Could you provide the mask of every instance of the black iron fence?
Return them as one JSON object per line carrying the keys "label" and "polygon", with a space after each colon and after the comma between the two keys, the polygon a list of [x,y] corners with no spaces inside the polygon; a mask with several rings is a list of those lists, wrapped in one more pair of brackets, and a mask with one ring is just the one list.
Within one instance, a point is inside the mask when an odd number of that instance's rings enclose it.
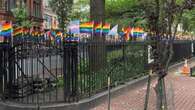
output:
{"label": "black iron fence", "polygon": [[58,101],[57,81],[63,78],[63,65],[62,67],[63,61],[63,54],[61,48],[55,47],[57,46],[47,45],[42,43],[36,42],[38,43],[32,42],[20,42],[16,44],[10,49],[9,50],[9,61],[8,59],[9,67],[8,73],[9,77],[9,84],[4,88],[9,90],[4,92],[9,94],[5,96],[5,97],[9,99],[14,99],[14,101],[25,103],[42,103],[54,101]]}
{"label": "black iron fence", "polygon": [[194,46],[194,42],[192,41],[175,41],[175,43],[173,45],[173,50],[174,54],[173,52],[172,64],[173,63],[184,60],[184,58],[190,58],[195,55],[194,53],[194,49],[195,49],[193,46]]}
{"label": "black iron fence", "polygon": [[[2,44],[0,47],[0,89],[0,93],[4,100],[8,100],[15,101],[20,103],[35,104],[53,103],[64,102],[76,102],[82,99],[90,97],[94,95],[103,91],[107,90],[107,79],[109,75],[111,78],[111,87],[117,86],[131,80],[138,78],[142,76],[147,75],[148,71],[144,67],[148,62],[148,45],[143,42],[102,42],[72,43],[56,44],[52,44],[43,40],[37,40],[40,42],[34,42],[23,39],[24,40],[19,39],[18,42],[14,42],[14,46],[12,47],[8,44]],[[183,58],[187,58],[191,57],[193,53],[192,42],[180,42],[174,44],[174,51],[173,62],[181,61]]]}
{"label": "black iron fence", "polygon": [[[141,76],[146,75],[146,70],[145,72],[144,65],[146,64],[147,60],[145,45],[143,42],[137,43],[108,43],[91,42],[89,43],[69,44],[65,45],[64,52],[64,84],[65,98],[69,103],[73,100],[76,101],[83,98],[91,96],[102,91],[106,90],[107,86],[107,78],[109,74],[111,77],[111,85],[116,86],[127,81]],[[69,99],[72,97],[74,99]]]}
{"label": "black iron fence", "polygon": [[8,61],[9,57],[8,59],[9,54],[9,50],[10,48],[8,44],[4,43],[5,44],[0,44],[0,96],[3,97],[5,95],[6,91],[6,89],[5,89],[9,83],[7,82],[9,82],[8,78],[9,80],[8,69]]}

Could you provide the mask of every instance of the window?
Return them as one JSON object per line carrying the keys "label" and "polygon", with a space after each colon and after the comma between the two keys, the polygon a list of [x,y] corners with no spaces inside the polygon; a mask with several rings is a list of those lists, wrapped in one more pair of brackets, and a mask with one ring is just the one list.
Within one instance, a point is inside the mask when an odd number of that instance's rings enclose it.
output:
{"label": "window", "polygon": [[33,4],[33,12],[35,17],[41,17],[41,3],[37,1],[34,1]]}
{"label": "window", "polygon": [[8,8],[6,7],[7,5],[7,0],[0,0],[0,10],[4,10]]}
{"label": "window", "polygon": [[0,9],[2,9],[3,1],[4,0],[0,0]]}
{"label": "window", "polygon": [[20,7],[26,6],[26,2],[27,4],[26,0],[20,0]]}
{"label": "window", "polygon": [[16,0],[10,0],[10,9],[14,9],[16,6]]}

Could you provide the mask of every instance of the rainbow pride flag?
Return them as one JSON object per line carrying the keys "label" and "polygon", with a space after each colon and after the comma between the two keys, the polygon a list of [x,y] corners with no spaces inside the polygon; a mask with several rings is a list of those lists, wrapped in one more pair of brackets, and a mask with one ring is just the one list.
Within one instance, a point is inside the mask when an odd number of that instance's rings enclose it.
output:
{"label": "rainbow pride flag", "polygon": [[104,34],[108,34],[110,30],[111,25],[109,23],[105,23],[102,28],[102,33]]}
{"label": "rainbow pride flag", "polygon": [[21,27],[17,27],[19,28],[15,28],[13,31],[13,36],[17,36],[22,34],[23,32],[23,28]]}
{"label": "rainbow pride flag", "polygon": [[43,36],[45,34],[41,31],[39,31],[38,34],[39,37]]}
{"label": "rainbow pride flag", "polygon": [[95,33],[101,33],[102,27],[102,23],[97,23],[94,27]]}
{"label": "rainbow pride flag", "polygon": [[54,41],[55,40],[56,32],[52,31],[49,31],[48,30],[47,35],[50,41]]}
{"label": "rainbow pride flag", "polygon": [[126,28],[122,28],[122,30],[125,34],[130,33],[132,29],[130,28],[132,27],[124,27]]}
{"label": "rainbow pride flag", "polygon": [[53,37],[54,40],[56,36],[56,32],[55,31],[51,31],[51,35],[50,33],[51,36],[49,37]]}
{"label": "rainbow pride flag", "polygon": [[63,33],[60,31],[59,30],[56,34],[56,36],[62,37]]}
{"label": "rainbow pride flag", "polygon": [[126,28],[122,28],[122,30],[124,33],[124,40],[127,41],[130,39],[129,36],[132,29],[130,28],[132,27],[124,27]]}
{"label": "rainbow pride flag", "polygon": [[25,34],[29,34],[30,33],[30,29],[26,28],[23,28],[23,33]]}
{"label": "rainbow pride flag", "polygon": [[135,28],[133,28],[131,32],[132,37],[142,37],[144,35],[144,31],[143,28],[137,27]]}
{"label": "rainbow pride flag", "polygon": [[38,31],[34,31],[30,34],[33,36],[38,36],[39,34],[39,32]]}
{"label": "rainbow pride flag", "polygon": [[80,26],[80,33],[92,33],[93,32],[94,22],[92,21],[93,22],[89,22],[81,23]]}
{"label": "rainbow pride flag", "polygon": [[74,21],[70,21],[70,22],[67,28],[68,28],[69,32],[69,33],[74,34],[79,34],[80,32],[80,20],[76,20]]}
{"label": "rainbow pride flag", "polygon": [[11,22],[1,22],[0,25],[1,25],[0,28],[1,32],[0,30],[0,36],[6,37],[8,37],[6,38],[11,37],[13,31],[12,24]]}

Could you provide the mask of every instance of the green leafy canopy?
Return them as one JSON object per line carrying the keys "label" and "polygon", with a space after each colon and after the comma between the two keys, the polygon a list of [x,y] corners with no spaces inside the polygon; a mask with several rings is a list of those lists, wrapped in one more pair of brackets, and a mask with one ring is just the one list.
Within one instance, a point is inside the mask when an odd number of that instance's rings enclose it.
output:
{"label": "green leafy canopy", "polygon": [[11,10],[16,22],[16,23],[17,26],[21,26],[27,28],[31,28],[33,26],[33,22],[32,22],[29,20],[26,8],[23,6],[22,7],[18,7]]}

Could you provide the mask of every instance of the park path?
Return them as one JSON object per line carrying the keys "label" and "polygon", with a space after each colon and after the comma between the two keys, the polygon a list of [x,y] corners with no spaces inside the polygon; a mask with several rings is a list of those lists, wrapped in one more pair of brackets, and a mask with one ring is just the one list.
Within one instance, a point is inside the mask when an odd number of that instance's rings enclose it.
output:
{"label": "park path", "polygon": [[[169,74],[165,79],[167,96],[168,110],[195,110],[195,77],[184,76],[180,74],[181,66],[182,65],[170,69]],[[143,110],[144,108],[144,103],[146,91],[146,83],[136,87],[129,91],[112,98],[111,103],[111,110]],[[156,83],[156,79],[155,78],[152,82],[150,94],[149,99],[148,110],[156,110],[156,96],[154,91],[154,87]],[[90,109],[93,110],[107,110],[107,102],[106,100],[99,105],[94,108]],[[189,64],[191,67],[194,66],[195,66],[195,60],[193,59]]]}

